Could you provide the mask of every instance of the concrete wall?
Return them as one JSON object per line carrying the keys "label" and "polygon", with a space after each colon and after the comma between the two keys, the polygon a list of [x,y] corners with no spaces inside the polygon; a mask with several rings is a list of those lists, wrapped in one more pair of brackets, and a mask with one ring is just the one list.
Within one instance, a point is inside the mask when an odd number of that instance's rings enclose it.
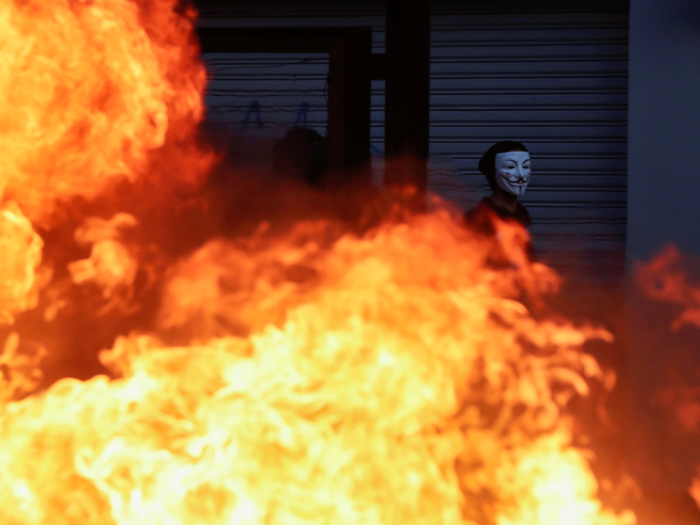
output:
{"label": "concrete wall", "polygon": [[[626,253],[630,269],[634,260],[649,260],[664,244],[675,243],[685,253],[700,254],[700,0],[630,0],[628,171],[628,216]],[[659,401],[662,393],[671,387],[697,385],[696,370],[700,369],[700,330],[689,326],[674,334],[669,327],[681,309],[651,300],[631,285],[627,293],[627,365],[623,380],[627,387],[627,469],[652,499],[666,493],[682,498],[689,486],[698,460],[697,436],[681,432],[671,409]]]}
{"label": "concrete wall", "polygon": [[630,4],[628,200],[627,256],[631,258],[649,257],[663,243],[676,242],[682,250],[700,253],[700,0],[631,0]]}

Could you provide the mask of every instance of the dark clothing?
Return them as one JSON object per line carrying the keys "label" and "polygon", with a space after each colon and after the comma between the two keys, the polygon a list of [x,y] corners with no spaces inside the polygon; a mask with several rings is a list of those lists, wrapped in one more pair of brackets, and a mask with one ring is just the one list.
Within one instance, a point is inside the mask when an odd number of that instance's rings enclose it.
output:
{"label": "dark clothing", "polygon": [[484,215],[488,215],[488,210],[495,212],[502,220],[514,220],[519,222],[527,229],[531,224],[531,220],[527,209],[518,202],[515,212],[512,213],[507,209],[497,206],[495,202],[489,197],[484,197],[476,207],[466,213],[465,216],[467,223],[477,225],[484,220]]}
{"label": "dark clothing", "polygon": [[[507,222],[514,221],[519,222],[525,229],[531,225],[531,220],[527,209],[518,202],[515,212],[512,213],[507,209],[497,206],[493,200],[489,197],[484,197],[477,206],[467,212],[464,216],[467,227],[481,235],[498,238],[497,230],[494,220],[496,216]],[[491,255],[493,266],[497,267],[510,264],[510,259],[508,255],[500,252]],[[528,239],[526,244],[523,248],[531,262],[535,259],[534,248],[531,241]]]}

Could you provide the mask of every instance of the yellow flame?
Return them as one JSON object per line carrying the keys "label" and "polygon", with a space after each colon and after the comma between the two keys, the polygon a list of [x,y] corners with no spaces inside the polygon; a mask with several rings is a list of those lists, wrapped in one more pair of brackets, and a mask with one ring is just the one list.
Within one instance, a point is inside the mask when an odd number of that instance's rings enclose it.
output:
{"label": "yellow flame", "polygon": [[10,202],[0,209],[0,269],[0,324],[10,324],[14,322],[13,314],[34,307],[38,299],[38,288],[42,280],[38,273],[42,256],[43,242],[30,223],[15,203]]}
{"label": "yellow flame", "polygon": [[[532,316],[525,303],[557,285],[555,273],[525,256],[526,233],[516,226],[502,225],[500,240],[477,238],[444,210],[399,224],[387,224],[362,237],[332,234],[328,223],[304,223],[283,239],[260,238],[242,242],[213,240],[169,270],[155,333],[123,336],[101,358],[116,378],[64,379],[45,391],[15,402],[37,384],[39,352],[24,351],[15,332],[7,337],[0,359],[0,521],[3,525],[54,525],[372,524],[558,525],[629,525],[635,518],[606,512],[595,498],[597,487],[583,452],[572,448],[564,411],[570,398],[587,394],[589,381],[604,379],[597,362],[580,348],[590,338],[611,339],[606,331]],[[0,157],[0,249],[0,317],[9,324],[15,314],[34,307],[42,282],[42,241],[31,226],[52,227],[54,214],[71,198],[94,199],[122,180],[147,181],[160,190],[175,180],[199,181],[209,160],[194,144],[193,135],[202,114],[203,67],[192,39],[193,14],[179,10],[177,0],[27,0],[0,4]],[[133,287],[139,260],[122,238],[123,229],[138,226],[135,217],[119,213],[111,219],[88,219],[76,233],[76,242],[93,247],[90,257],[68,265],[72,282],[97,284],[109,301]]]}
{"label": "yellow flame", "polygon": [[[596,484],[583,453],[573,449],[560,412],[569,396],[585,390],[586,380],[600,375],[600,368],[578,347],[590,337],[610,337],[603,331],[552,321],[537,321],[511,297],[532,269],[492,270],[477,241],[443,211],[402,225],[386,226],[362,238],[344,236],[329,249],[322,249],[306,224],[285,241],[272,242],[243,260],[204,248],[229,264],[237,261],[253,275],[248,298],[262,290],[278,304],[249,308],[242,319],[253,320],[249,337],[204,337],[199,345],[169,347],[152,336],[121,337],[102,361],[125,376],[121,379],[63,380],[44,394],[6,405],[0,420],[0,513],[3,523],[139,524],[264,524],[322,523],[559,525],[564,517],[577,525],[634,524],[633,516],[606,513],[595,499]],[[303,267],[308,280],[275,282],[279,275]],[[226,286],[219,297],[226,303]]]}

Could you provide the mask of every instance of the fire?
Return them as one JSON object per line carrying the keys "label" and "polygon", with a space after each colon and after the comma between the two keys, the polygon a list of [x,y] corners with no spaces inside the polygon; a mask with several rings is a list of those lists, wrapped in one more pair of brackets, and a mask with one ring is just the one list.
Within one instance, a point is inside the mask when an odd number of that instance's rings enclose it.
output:
{"label": "fire", "polygon": [[3,160],[0,176],[0,194],[16,201],[32,221],[46,224],[52,217],[56,204],[74,197],[94,198],[116,181],[126,178],[132,181],[145,174],[150,167],[149,153],[192,132],[203,113],[202,92],[205,80],[205,68],[197,59],[197,48],[192,41],[192,21],[176,13],[177,0],[94,0],[90,1],[48,0],[5,1],[0,4],[0,44],[3,60],[0,76],[0,156]]}
{"label": "fire", "polygon": [[87,220],[75,233],[76,242],[82,245],[88,244],[92,246],[90,257],[85,259],[72,262],[67,266],[73,282],[78,285],[91,282],[97,285],[102,291],[103,297],[109,301],[102,309],[105,313],[121,302],[127,303],[133,293],[139,264],[135,255],[122,241],[121,236],[122,230],[137,227],[138,221],[131,215],[122,213],[115,216],[110,220],[106,220],[94,217]]}
{"label": "fire", "polygon": [[[10,333],[0,356],[0,522],[9,525],[291,524],[296,523],[522,525],[630,525],[636,522],[630,511],[618,515],[601,507],[587,451],[574,447],[567,407],[572,398],[588,395],[591,382],[611,382],[594,358],[580,349],[587,340],[612,338],[605,330],[543,315],[539,297],[557,286],[556,274],[525,256],[526,233],[503,223],[499,239],[485,239],[469,231],[442,205],[430,214],[389,221],[360,236],[327,221],[301,222],[283,237],[261,232],[249,239],[213,239],[170,266],[163,279],[160,311],[153,329],[125,334],[99,357],[112,373],[81,381],[65,378],[44,391],[26,396],[37,385],[40,350],[32,351],[22,342],[37,333]],[[27,0],[0,5],[5,62],[0,74],[3,170],[0,174],[0,243],[3,248],[0,312],[5,323],[34,308],[56,262],[42,254],[44,234],[70,215],[73,203],[107,198],[119,182],[159,189],[201,181],[212,159],[194,140],[202,112],[204,70],[192,39],[193,14],[170,0]],[[80,217],[72,240],[90,253],[54,270],[66,274],[70,286],[97,286],[106,304],[99,314],[120,316],[135,294],[142,253],[125,235],[144,226],[140,216],[106,210],[98,217]]]}
{"label": "fire", "polygon": [[692,484],[690,489],[690,493],[699,508],[700,508],[700,469],[698,469],[698,477],[695,478]]}
{"label": "fire", "polygon": [[0,315],[0,324],[11,324],[15,321],[13,314],[34,307],[38,298],[39,272],[43,242],[39,236],[34,230],[30,222],[15,203],[9,201],[0,211],[0,250],[3,256],[0,262]]}
{"label": "fire", "polygon": [[678,305],[683,307],[681,314],[675,319],[672,327],[675,331],[686,324],[700,327],[700,286],[694,286],[690,285],[687,272],[684,268],[680,253],[676,247],[670,246],[658,255],[650,263],[637,265],[635,279],[638,286],[650,297],[657,300]]}
{"label": "fire", "polygon": [[[551,284],[551,272],[542,266],[489,269],[489,243],[475,238],[445,211],[386,226],[363,237],[344,235],[324,249],[319,241],[325,225],[301,223],[289,237],[245,247],[214,240],[173,270],[168,285],[179,290],[179,279],[192,279],[190,262],[209,259],[208,271],[219,264],[238,281],[236,291],[219,290],[218,303],[209,313],[192,306],[186,320],[198,326],[199,343],[170,347],[154,336],[133,335],[122,338],[102,358],[122,379],[62,380],[44,394],[6,405],[2,420],[2,512],[5,523],[44,523],[59,514],[72,523],[418,523],[558,524],[562,521],[585,525],[634,524],[632,515],[615,516],[601,508],[584,452],[572,447],[568,425],[561,413],[570,397],[587,392],[587,380],[602,376],[596,362],[578,349],[588,338],[610,336],[592,327],[576,328],[563,321],[535,320],[524,306],[512,298],[525,282]],[[211,336],[209,314],[237,323],[246,336]],[[247,309],[226,306],[251,303]],[[288,279],[293,272],[306,278]]]}
{"label": "fire", "polygon": [[[672,329],[677,332],[684,326],[694,326],[700,328],[700,286],[692,284],[682,256],[676,246],[669,246],[648,263],[637,265],[635,277],[636,283],[645,294],[655,300],[671,304],[682,309],[672,324]],[[676,419],[682,431],[693,435],[700,433],[700,388],[696,380],[695,385],[675,385],[665,389],[658,397],[663,404],[674,410]],[[690,487],[689,492],[700,509],[700,465],[697,466],[698,474]]]}

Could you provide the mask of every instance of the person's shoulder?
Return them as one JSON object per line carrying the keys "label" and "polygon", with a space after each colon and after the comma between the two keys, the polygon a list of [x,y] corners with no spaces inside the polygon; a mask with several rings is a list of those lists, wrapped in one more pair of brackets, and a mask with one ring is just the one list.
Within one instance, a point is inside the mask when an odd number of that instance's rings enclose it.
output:
{"label": "person's shoulder", "polygon": [[467,226],[483,233],[490,234],[494,233],[493,219],[494,215],[498,215],[498,212],[492,200],[488,197],[484,197],[478,204],[467,211],[464,215],[464,220]]}
{"label": "person's shoulder", "polygon": [[488,210],[493,212],[497,211],[495,204],[489,196],[482,198],[480,202],[475,206],[471,208],[465,213],[465,217],[473,217],[479,214],[481,214]]}
{"label": "person's shoulder", "polygon": [[482,199],[476,206],[467,211],[464,215],[465,222],[469,225],[475,226],[479,229],[484,230],[491,230],[494,226],[486,227],[488,223],[492,223],[494,216],[506,221],[510,220],[514,220],[520,223],[526,228],[531,225],[531,219],[528,211],[526,207],[518,202],[515,212],[511,212],[498,206],[491,198],[487,196]]}
{"label": "person's shoulder", "polygon": [[531,219],[527,208],[520,203],[518,203],[515,211],[513,217],[517,220],[527,228],[531,225]]}

